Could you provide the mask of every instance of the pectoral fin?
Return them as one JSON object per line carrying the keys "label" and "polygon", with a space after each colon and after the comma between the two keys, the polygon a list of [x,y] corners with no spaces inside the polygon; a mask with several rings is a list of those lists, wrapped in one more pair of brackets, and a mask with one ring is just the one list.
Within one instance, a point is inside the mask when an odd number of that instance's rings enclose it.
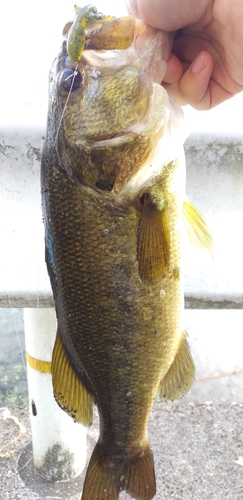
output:
{"label": "pectoral fin", "polygon": [[166,205],[162,203],[158,205],[152,201],[149,195],[145,194],[143,198],[143,207],[138,236],[137,251],[137,257],[141,281],[147,284],[155,284],[163,278],[167,270],[169,262],[170,248],[169,216],[166,209]]}
{"label": "pectoral fin", "polygon": [[205,219],[201,213],[193,203],[187,198],[186,198],[183,205],[183,212],[184,220],[187,230],[190,239],[192,243],[201,248],[207,250],[211,252],[213,249],[213,241],[211,233],[208,227]]}
{"label": "pectoral fin", "polygon": [[170,401],[177,400],[185,395],[189,390],[194,381],[195,377],[195,367],[193,359],[191,354],[189,345],[186,338],[187,335],[185,331],[182,332],[182,337],[180,346],[172,364],[170,368],[165,376],[162,380],[159,387],[159,394],[158,394],[160,401]]}
{"label": "pectoral fin", "polygon": [[57,332],[52,361],[52,377],[54,393],[55,398],[60,407],[66,411],[75,421],[80,421],[84,426],[89,426],[92,424],[93,416],[93,399],[73,369],[67,357],[59,332]]}

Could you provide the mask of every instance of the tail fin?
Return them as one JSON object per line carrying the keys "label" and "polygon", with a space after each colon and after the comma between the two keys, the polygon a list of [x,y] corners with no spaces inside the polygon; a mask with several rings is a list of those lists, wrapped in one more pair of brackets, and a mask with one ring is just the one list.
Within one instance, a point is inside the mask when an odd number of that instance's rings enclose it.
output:
{"label": "tail fin", "polygon": [[154,468],[154,464],[152,451],[149,446],[144,450],[143,456],[136,457],[136,459],[125,466],[124,481],[122,489],[138,500],[151,500],[155,496],[156,492],[156,488]]}
{"label": "tail fin", "polygon": [[105,460],[99,443],[97,443],[90,460],[86,476],[81,500],[118,500],[119,492],[124,490],[137,500],[151,500],[156,493],[156,489],[154,468],[153,455],[149,445],[143,451],[142,455],[134,457],[128,462],[116,464],[111,463]]}

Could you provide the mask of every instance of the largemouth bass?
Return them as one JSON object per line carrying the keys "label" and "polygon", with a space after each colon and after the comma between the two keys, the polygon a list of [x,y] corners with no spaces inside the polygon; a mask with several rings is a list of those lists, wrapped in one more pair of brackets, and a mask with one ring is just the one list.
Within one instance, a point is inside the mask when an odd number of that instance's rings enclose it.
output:
{"label": "largemouth bass", "polygon": [[[76,420],[86,425],[92,424],[92,404],[97,404],[100,420],[100,435],[89,464],[83,491],[82,500],[116,500],[121,489],[140,500],[150,500],[156,492],[153,457],[148,438],[147,427],[150,411],[157,393],[162,400],[171,400],[182,397],[189,389],[194,379],[194,365],[182,323],[183,291],[181,260],[181,237],[185,183],[185,168],[183,144],[187,134],[182,112],[159,84],[164,73],[171,43],[169,36],[151,28],[130,16],[120,19],[92,18],[87,7],[79,17],[78,23],[65,27],[62,48],[52,67],[50,75],[50,98],[47,131],[42,158],[42,189],[45,229],[46,261],[55,300],[58,328],[52,363],[53,386],[57,403]],[[193,219],[197,212],[188,201],[186,213]]]}

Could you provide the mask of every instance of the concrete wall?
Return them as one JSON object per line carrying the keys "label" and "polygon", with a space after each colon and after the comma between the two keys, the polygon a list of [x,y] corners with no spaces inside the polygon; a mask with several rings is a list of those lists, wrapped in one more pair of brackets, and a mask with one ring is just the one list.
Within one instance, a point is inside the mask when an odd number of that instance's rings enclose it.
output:
{"label": "concrete wall", "polygon": [[[243,213],[243,146],[240,134],[229,137],[203,133],[193,133],[186,143],[187,173],[187,194],[206,217],[213,234],[215,245],[213,255],[195,249],[185,237],[185,284],[186,304],[190,307],[242,307],[243,289],[243,233],[242,229]],[[10,128],[0,129],[0,212],[1,216],[0,233],[1,242],[0,251],[0,306],[9,307],[9,296],[13,307],[37,307],[53,305],[51,292],[44,261],[44,241],[40,197],[40,184],[39,177],[41,152],[44,135],[44,128]]]}

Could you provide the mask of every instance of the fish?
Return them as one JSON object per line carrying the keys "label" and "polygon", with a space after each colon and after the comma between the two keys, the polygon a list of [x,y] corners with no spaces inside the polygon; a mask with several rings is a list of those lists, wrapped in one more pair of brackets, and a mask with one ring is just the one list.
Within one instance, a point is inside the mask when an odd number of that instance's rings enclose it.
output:
{"label": "fish", "polygon": [[77,40],[78,50],[70,53],[69,40],[79,33],[80,23],[69,23],[65,29],[61,49],[50,70],[50,91],[47,129],[41,163],[41,180],[42,202],[45,231],[45,257],[54,297],[58,325],[52,360],[52,375],[54,395],[58,405],[76,421],[88,427],[92,424],[94,403],[99,411],[100,434],[90,459],[83,487],[82,500],[117,500],[122,489],[138,500],[151,500],[156,494],[154,462],[147,431],[149,416],[156,396],[162,401],[180,399],[190,388],[195,378],[195,367],[183,323],[183,274],[182,251],[183,218],[187,219],[194,237],[203,245],[210,246],[210,238],[203,217],[185,196],[185,161],[183,145],[188,133],[182,110],[170,97],[161,84],[172,42],[170,35],[149,27],[132,16],[110,19],[98,15],[95,20],[83,19],[78,9],[77,14],[85,31]]}

